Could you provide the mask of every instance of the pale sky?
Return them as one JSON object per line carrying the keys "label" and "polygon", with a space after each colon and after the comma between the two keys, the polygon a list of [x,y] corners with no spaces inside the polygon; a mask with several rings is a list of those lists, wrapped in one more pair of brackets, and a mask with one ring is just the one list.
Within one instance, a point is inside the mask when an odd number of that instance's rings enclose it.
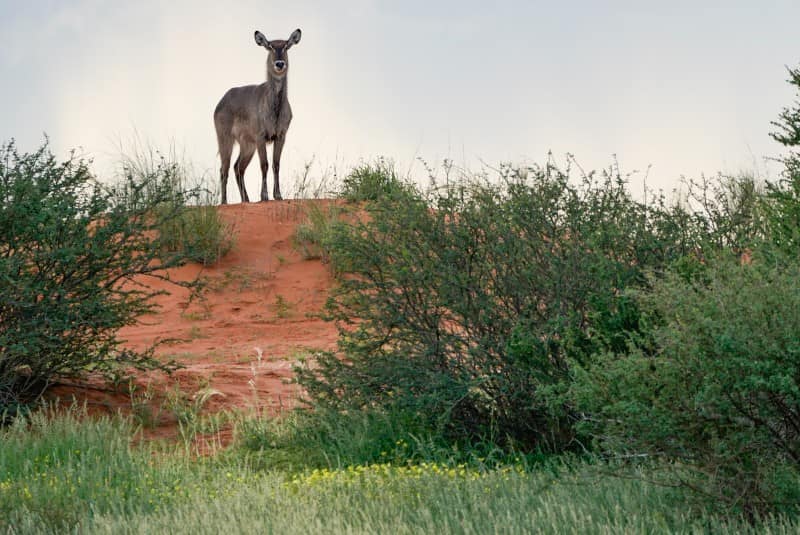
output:
{"label": "pale sky", "polygon": [[[199,170],[218,176],[217,149],[211,113],[228,87],[264,82],[266,53],[253,42],[256,28],[270,39],[286,39],[295,28],[302,28],[302,41],[290,51],[289,96],[294,114],[282,161],[282,188],[286,197],[305,163],[314,158],[312,173],[322,174],[334,166],[341,173],[360,161],[382,156],[393,159],[402,173],[425,178],[417,157],[436,167],[445,157],[473,170],[485,164],[544,162],[549,150],[559,158],[571,152],[586,169],[607,167],[615,154],[624,172],[649,169],[648,186],[672,191],[681,177],[749,170],[769,174],[764,158],[782,151],[767,135],[781,108],[790,105],[794,96],[784,67],[800,65],[800,0],[658,1],[387,1],[207,1],[0,0],[0,142],[14,137],[23,150],[36,149],[46,132],[59,155],[76,146],[95,159],[95,170],[102,174],[118,152],[118,144],[136,134],[159,148],[175,144]],[[246,172],[250,198],[258,197],[259,172],[256,160]],[[228,195],[233,203],[239,199],[231,178]]]}

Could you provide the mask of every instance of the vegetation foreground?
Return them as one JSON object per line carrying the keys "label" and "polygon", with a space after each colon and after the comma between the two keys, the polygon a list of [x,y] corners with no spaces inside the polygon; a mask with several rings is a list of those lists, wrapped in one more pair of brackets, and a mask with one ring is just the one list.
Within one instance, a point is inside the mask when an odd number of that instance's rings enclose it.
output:
{"label": "vegetation foreground", "polygon": [[[265,467],[271,455],[240,448],[212,458],[199,459],[178,450],[168,452],[151,446],[130,447],[133,430],[124,419],[86,419],[75,409],[54,419],[43,412],[2,431],[0,457],[0,531],[11,533],[432,533],[646,533],[650,532],[717,533],[796,533],[800,528],[798,521],[772,517],[753,524],[701,514],[686,507],[681,490],[647,484],[648,469],[634,469],[625,477],[607,477],[607,466],[582,461],[536,464],[524,456],[491,463],[477,459],[461,464],[443,453],[424,459],[338,466],[333,461],[317,468]],[[399,448],[412,451],[417,446],[400,443]],[[283,452],[296,458],[296,448]]]}

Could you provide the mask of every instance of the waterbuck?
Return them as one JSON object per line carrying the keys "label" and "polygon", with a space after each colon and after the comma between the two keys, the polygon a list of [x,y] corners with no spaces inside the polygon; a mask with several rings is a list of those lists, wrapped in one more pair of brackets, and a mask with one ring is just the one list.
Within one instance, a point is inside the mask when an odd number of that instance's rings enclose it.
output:
{"label": "waterbuck", "polygon": [[267,79],[265,83],[232,88],[225,93],[214,111],[214,119],[221,162],[221,203],[227,204],[227,182],[234,141],[239,144],[239,155],[234,165],[234,171],[242,202],[249,202],[244,181],[245,171],[255,151],[258,150],[262,176],[261,201],[268,201],[267,176],[269,166],[266,152],[268,143],[273,142],[273,169],[274,179],[273,198],[281,201],[279,178],[280,160],[286,134],[293,116],[287,97],[288,50],[301,39],[301,29],[296,29],[287,40],[269,40],[258,30],[254,35],[256,44],[267,49],[268,55],[266,67]]}

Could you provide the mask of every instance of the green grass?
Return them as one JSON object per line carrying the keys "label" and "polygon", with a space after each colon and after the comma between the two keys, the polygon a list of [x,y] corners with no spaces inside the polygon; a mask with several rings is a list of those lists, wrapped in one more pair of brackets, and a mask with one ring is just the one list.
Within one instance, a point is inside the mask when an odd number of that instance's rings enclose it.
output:
{"label": "green grass", "polygon": [[737,521],[727,521],[683,508],[680,491],[646,484],[647,471],[630,470],[630,479],[601,476],[597,466],[585,462],[528,464],[523,459],[495,465],[417,460],[380,462],[322,467],[265,468],[259,457],[277,454],[267,448],[254,453],[242,447],[212,458],[196,458],[176,447],[174,451],[129,445],[135,429],[119,418],[86,419],[78,409],[54,417],[45,410],[0,432],[0,531],[12,533],[366,533],[739,533],[748,529],[760,533],[797,533],[800,523],[793,519],[770,519],[750,528]]}
{"label": "green grass", "polygon": [[[156,511],[184,492],[176,488],[184,473],[187,460],[170,457],[156,463],[148,451],[129,448],[132,430],[126,422],[104,418],[93,420],[79,418],[81,412],[74,410],[55,418],[46,411],[34,413],[28,422],[20,420],[0,433],[0,531],[17,530],[21,532],[65,531],[81,523],[96,512]],[[203,470],[198,464],[193,470]]]}
{"label": "green grass", "polygon": [[340,222],[345,212],[344,208],[335,204],[323,204],[311,201],[304,205],[306,221],[297,225],[293,238],[293,246],[302,256],[304,260],[318,259],[325,263],[329,262],[330,254],[328,240],[334,226]]}
{"label": "green grass", "polygon": [[233,230],[220,216],[216,206],[209,205],[183,206],[178,216],[167,223],[161,229],[162,241],[167,249],[171,251],[183,251],[189,259],[204,265],[211,265],[216,263],[230,251],[234,245]]}
{"label": "green grass", "polygon": [[158,217],[159,243],[166,251],[179,252],[189,260],[206,265],[214,265],[234,247],[234,232],[232,226],[223,220],[216,206],[218,195],[216,191],[205,187],[209,177],[197,173],[189,162],[183,160],[173,147],[164,154],[144,141],[134,138],[126,149],[121,147],[119,165],[122,177],[143,183],[145,198],[155,198],[159,195],[168,200],[159,206],[161,213]]}

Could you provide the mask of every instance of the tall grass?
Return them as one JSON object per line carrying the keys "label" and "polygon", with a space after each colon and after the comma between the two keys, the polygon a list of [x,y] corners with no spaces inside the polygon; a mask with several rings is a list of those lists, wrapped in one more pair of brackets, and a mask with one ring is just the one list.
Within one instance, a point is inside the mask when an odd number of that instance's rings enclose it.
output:
{"label": "tall grass", "polygon": [[0,431],[0,532],[69,531],[97,512],[154,511],[180,492],[177,486],[184,473],[179,458],[154,464],[147,450],[132,450],[129,445],[133,430],[125,421],[104,417],[93,419],[84,418],[85,410],[74,407],[69,411],[57,415],[51,410],[36,411],[27,418],[18,418],[12,426]]}
{"label": "tall grass", "polygon": [[338,189],[339,180],[338,163],[334,162],[333,164],[325,165],[317,161],[316,157],[313,157],[304,163],[303,169],[293,177],[293,186],[291,198],[296,199],[317,199],[330,198],[333,192]]}
{"label": "tall grass", "polygon": [[171,251],[182,250],[192,261],[207,265],[211,265],[217,262],[231,250],[234,244],[233,232],[231,226],[222,219],[213,203],[214,195],[206,192],[201,192],[197,200],[201,202],[195,206],[187,206],[180,212],[180,216],[161,228],[162,242]]}
{"label": "tall grass", "polygon": [[123,152],[120,158],[118,173],[123,182],[145,183],[145,197],[154,195],[158,192],[168,192],[169,201],[160,206],[162,210],[177,214],[173,217],[165,218],[159,228],[160,238],[159,243],[167,251],[180,252],[193,261],[206,265],[214,264],[234,246],[232,227],[223,220],[216,207],[218,193],[214,187],[207,187],[208,180],[206,176],[196,173],[191,165],[180,157],[173,148],[165,154],[140,141],[134,141],[127,153]]}
{"label": "tall grass", "polygon": [[[681,491],[647,484],[648,468],[628,470],[629,478],[602,476],[600,466],[579,462],[568,464],[558,462],[527,466],[523,461],[491,468],[480,464],[418,461],[348,464],[344,458],[340,467],[316,468],[298,465],[293,468],[262,470],[251,454],[232,452],[209,459],[196,459],[181,451],[130,446],[134,428],[120,418],[87,418],[83,409],[75,407],[65,413],[39,411],[0,431],[0,531],[10,533],[389,533],[657,533],[668,532],[699,533],[796,533],[800,523],[787,518],[768,518],[750,526],[737,520],[724,520],[684,508]],[[276,455],[280,448],[263,449],[261,455]]]}
{"label": "tall grass", "polygon": [[349,466],[389,462],[404,464],[411,462],[433,462],[444,464],[463,460],[465,455],[447,444],[430,436],[403,415],[377,411],[343,414],[321,409],[313,411],[294,410],[278,419],[245,419],[239,423],[239,442],[244,451],[257,452],[254,457],[258,465],[266,468],[293,471],[307,469],[337,469]]}
{"label": "tall grass", "polygon": [[297,225],[293,237],[293,246],[306,260],[318,259],[324,263],[330,262],[330,248],[329,241],[334,226],[340,222],[344,213],[344,208],[334,203],[310,200],[303,205],[306,220]]}

